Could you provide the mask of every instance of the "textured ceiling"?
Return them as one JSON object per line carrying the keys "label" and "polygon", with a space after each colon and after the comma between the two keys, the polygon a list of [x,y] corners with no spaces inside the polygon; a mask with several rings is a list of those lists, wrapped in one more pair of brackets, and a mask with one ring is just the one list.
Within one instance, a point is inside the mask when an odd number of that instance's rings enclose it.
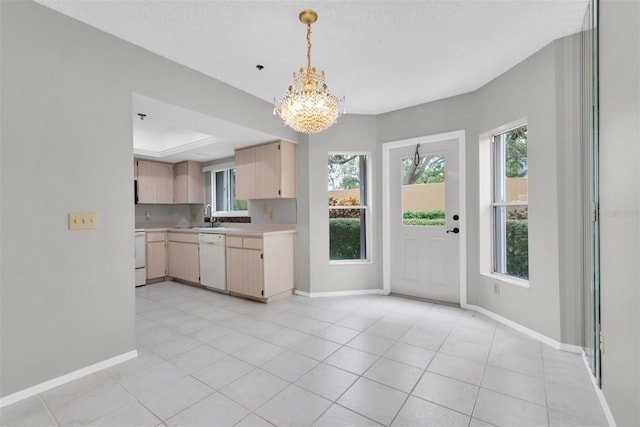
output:
{"label": "textured ceiling", "polygon": [[[298,21],[298,13],[306,8],[317,10],[320,19],[312,28],[312,64],[326,71],[329,89],[338,96],[346,95],[347,113],[378,114],[475,90],[529,56],[553,40],[579,31],[588,0],[564,0],[542,1],[533,0],[401,1],[300,1],[188,0],[138,1],[36,0],[42,4],[174,61],[199,71],[270,102],[276,97],[281,98],[290,84],[293,71],[306,64],[305,26]],[[256,70],[256,64],[265,65],[262,71]]]}

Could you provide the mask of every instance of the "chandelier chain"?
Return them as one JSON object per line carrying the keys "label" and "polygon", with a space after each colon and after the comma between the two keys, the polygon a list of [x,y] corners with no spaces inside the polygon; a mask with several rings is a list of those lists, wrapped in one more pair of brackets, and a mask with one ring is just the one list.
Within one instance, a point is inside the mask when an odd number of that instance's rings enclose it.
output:
{"label": "chandelier chain", "polygon": [[310,73],[311,65],[311,24],[307,22],[307,37],[306,35],[307,41],[307,58],[308,62],[307,65],[307,75],[311,74]]}

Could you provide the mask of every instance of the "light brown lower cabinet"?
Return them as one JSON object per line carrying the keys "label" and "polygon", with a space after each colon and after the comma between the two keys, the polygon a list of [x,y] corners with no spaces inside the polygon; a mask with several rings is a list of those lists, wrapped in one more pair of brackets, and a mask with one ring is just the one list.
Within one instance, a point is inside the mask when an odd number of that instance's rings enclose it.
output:
{"label": "light brown lower cabinet", "polygon": [[226,242],[227,290],[233,294],[241,295],[267,302],[271,298],[281,295],[291,294],[295,286],[295,234],[278,234],[259,237],[253,237],[227,235]]}
{"label": "light brown lower cabinet", "polygon": [[146,232],[146,278],[147,282],[162,279],[167,275],[167,267],[166,232]]}
{"label": "light brown lower cabinet", "polygon": [[192,233],[177,233],[169,232],[167,238],[168,242],[167,246],[168,256],[168,276],[185,281],[193,283],[199,283],[200,277],[198,234]]}
{"label": "light brown lower cabinet", "polygon": [[263,298],[262,254],[259,250],[232,248],[227,248],[227,289],[231,292],[258,298]]}

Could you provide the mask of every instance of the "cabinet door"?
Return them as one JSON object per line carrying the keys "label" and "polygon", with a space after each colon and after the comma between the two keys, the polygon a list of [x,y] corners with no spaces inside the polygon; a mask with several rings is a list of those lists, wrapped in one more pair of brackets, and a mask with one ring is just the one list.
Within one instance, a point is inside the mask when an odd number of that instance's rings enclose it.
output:
{"label": "cabinet door", "polygon": [[138,194],[138,203],[156,203],[156,167],[157,163],[143,160],[137,160]]}
{"label": "cabinet door", "polygon": [[227,284],[227,289],[231,292],[240,293],[244,293],[243,278],[243,272],[244,268],[243,263],[243,249],[235,248],[230,248],[228,247],[226,251],[226,262]]}
{"label": "cabinet door", "polygon": [[147,243],[146,268],[147,279],[154,279],[164,277],[166,274],[166,247],[164,241],[160,241],[156,242],[151,242]]}
{"label": "cabinet door", "polygon": [[263,296],[263,277],[262,252],[257,250],[243,249],[242,251],[243,265],[243,294],[255,297],[262,298]]}
{"label": "cabinet door", "polygon": [[236,191],[236,199],[243,200],[255,199],[256,182],[255,155],[255,148],[246,148],[248,149],[237,150],[235,156],[235,163],[236,175],[235,179]]}
{"label": "cabinet door", "polygon": [[264,297],[267,298],[295,288],[295,234],[279,234],[275,235],[264,236],[263,241],[263,251],[264,255],[263,264],[263,279]]}
{"label": "cabinet door", "polygon": [[188,166],[187,162],[183,162],[175,165],[174,173],[175,173],[173,194],[174,198],[173,202],[177,204],[183,204],[188,203]]}
{"label": "cabinet door", "polygon": [[174,185],[173,172],[173,165],[166,163],[157,163],[157,198],[156,203],[162,203],[173,204],[173,189]]}
{"label": "cabinet door", "polygon": [[255,147],[256,151],[255,157],[256,195],[256,199],[275,198],[280,198],[280,147],[279,143],[272,143]]}
{"label": "cabinet door", "polygon": [[202,171],[202,164],[194,161],[186,161],[174,165],[174,187],[173,191],[174,203],[179,204],[199,204],[204,203],[204,174]]}
{"label": "cabinet door", "polygon": [[281,149],[280,156],[280,188],[281,192],[280,196],[284,198],[296,198],[296,183],[297,169],[296,162],[296,145],[287,141],[281,141],[280,144]]}
{"label": "cabinet door", "polygon": [[194,161],[187,161],[188,168],[187,177],[188,178],[187,185],[187,203],[198,204],[204,204],[205,201],[204,196],[204,174],[202,170],[202,164]]}
{"label": "cabinet door", "polygon": [[196,283],[199,283],[199,251],[198,244],[178,242],[174,242],[170,241],[168,244],[168,275],[180,279]]}

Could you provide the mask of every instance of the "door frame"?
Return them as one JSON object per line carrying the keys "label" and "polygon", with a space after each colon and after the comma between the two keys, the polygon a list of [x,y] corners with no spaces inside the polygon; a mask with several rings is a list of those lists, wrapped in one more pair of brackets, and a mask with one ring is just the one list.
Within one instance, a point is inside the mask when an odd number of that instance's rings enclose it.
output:
{"label": "door frame", "polygon": [[455,139],[458,141],[459,196],[460,227],[459,240],[460,298],[460,306],[464,309],[467,305],[467,267],[466,263],[467,233],[466,202],[465,159],[465,130],[454,131],[383,143],[382,147],[382,220],[383,232],[382,236],[383,268],[383,292],[386,296],[391,293],[390,252],[391,229],[390,216],[390,182],[389,159],[391,150],[412,145],[419,143],[423,145],[439,141]]}

